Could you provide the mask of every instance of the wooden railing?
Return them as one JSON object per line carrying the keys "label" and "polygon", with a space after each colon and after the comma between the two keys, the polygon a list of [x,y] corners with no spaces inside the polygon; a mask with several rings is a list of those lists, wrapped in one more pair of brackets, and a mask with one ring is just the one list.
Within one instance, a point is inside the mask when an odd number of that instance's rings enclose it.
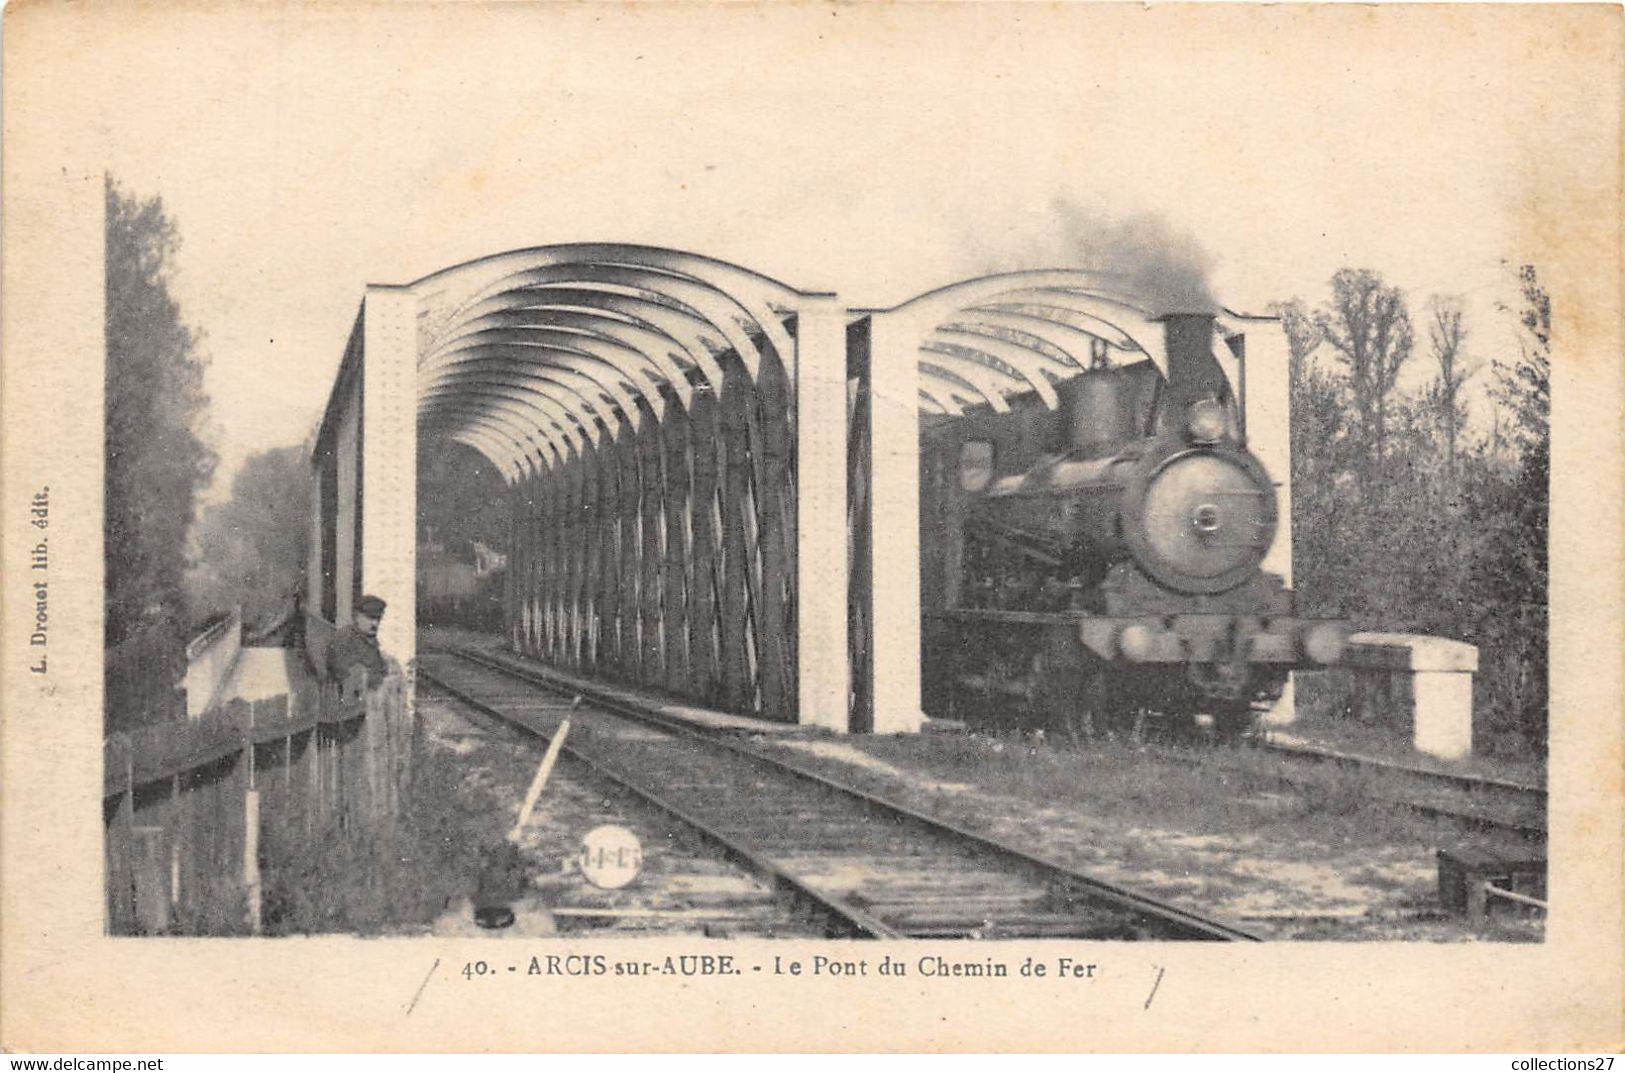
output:
{"label": "wooden railing", "polygon": [[247,934],[262,929],[261,875],[270,861],[260,833],[267,820],[313,837],[332,828],[372,838],[391,830],[409,787],[415,743],[409,685],[393,674],[376,689],[363,690],[358,676],[342,688],[301,677],[290,696],[227,704],[198,720],[146,727],[110,736],[105,743],[104,791],[107,927],[111,934]]}
{"label": "wooden railing", "polygon": [[223,684],[232,672],[242,645],[242,626],[241,607],[237,606],[217,620],[206,630],[194,637],[186,647],[186,672],[183,684],[189,718],[197,719],[213,704]]}

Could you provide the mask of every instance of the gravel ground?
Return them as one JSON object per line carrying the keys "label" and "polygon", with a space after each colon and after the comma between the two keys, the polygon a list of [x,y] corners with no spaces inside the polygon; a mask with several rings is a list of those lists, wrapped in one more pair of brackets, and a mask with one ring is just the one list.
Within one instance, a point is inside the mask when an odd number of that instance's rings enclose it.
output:
{"label": "gravel ground", "polygon": [[[1499,917],[1477,932],[1439,908],[1435,852],[1472,844],[1511,852],[1525,849],[1515,840],[1466,834],[1446,821],[1431,820],[1368,803],[1361,785],[1330,770],[1308,791],[1281,786],[1263,755],[1246,750],[1141,746],[1099,740],[1076,749],[1043,739],[953,732],[891,737],[806,734],[758,736],[755,745],[848,783],[1128,887],[1231,922],[1268,938],[1310,940],[1541,941],[1544,926],[1539,918]],[[545,850],[554,857],[570,852],[569,838]],[[456,637],[489,645],[493,638]]]}
{"label": "gravel ground", "polygon": [[[515,907],[516,925],[500,932],[483,931],[473,924],[470,898],[455,899],[433,923],[432,932],[445,935],[533,935],[581,933],[774,936],[816,934],[806,923],[788,916],[761,881],[721,858],[687,828],[562,757],[519,841],[520,853],[533,887]],[[545,747],[538,741],[517,739],[502,728],[471,723],[456,703],[422,687],[418,693],[418,712],[435,762],[453,762],[462,770],[460,793],[485,805],[492,821],[468,837],[490,845],[513,821]],[[635,880],[618,890],[599,889],[588,882],[575,864],[584,834],[604,824],[621,825],[636,834],[643,848],[643,863]],[[471,896],[476,880],[471,876],[465,886]]]}
{"label": "gravel ground", "polygon": [[[1076,752],[1039,743],[978,737],[928,735],[915,738],[761,739],[758,745],[882,795],[1076,867],[1081,871],[1234,923],[1268,938],[1456,941],[1476,938],[1539,941],[1540,923],[1508,919],[1477,933],[1438,910],[1435,849],[1461,844],[1465,838],[1446,824],[1392,817],[1374,823],[1369,812],[1333,798],[1307,800],[1295,793],[1248,784],[1255,781],[1223,770],[1231,758],[1218,756],[1205,772],[1200,756],[1102,743]],[[1055,792],[1055,777],[1070,770],[1075,776],[1064,798]],[[1017,768],[1040,769],[1037,778],[1011,778]]]}

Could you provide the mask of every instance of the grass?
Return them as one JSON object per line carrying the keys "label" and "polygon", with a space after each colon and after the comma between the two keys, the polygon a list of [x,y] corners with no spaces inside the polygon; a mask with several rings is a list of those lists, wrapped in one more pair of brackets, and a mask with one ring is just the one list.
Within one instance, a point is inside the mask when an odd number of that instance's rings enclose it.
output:
{"label": "grass", "polygon": [[1347,671],[1327,671],[1298,674],[1296,688],[1298,720],[1284,731],[1323,746],[1445,772],[1495,777],[1532,785],[1545,785],[1547,768],[1543,759],[1532,755],[1517,736],[1478,734],[1473,755],[1460,761],[1447,761],[1417,753],[1411,745],[1410,726],[1360,720],[1353,715],[1352,687]]}
{"label": "grass", "polygon": [[[263,917],[265,934],[396,933],[426,927],[452,903],[472,891],[487,846],[501,841],[506,813],[496,802],[500,795],[494,778],[471,778],[467,765],[446,751],[430,748],[419,753],[407,802],[395,824],[382,824],[376,831],[342,830],[333,821],[308,834],[302,824],[268,819],[264,831]],[[517,771],[531,762],[524,754],[510,758]]]}
{"label": "grass", "polygon": [[[796,748],[790,742],[766,743],[806,767],[1110,880],[1246,922],[1275,938],[1448,941],[1474,937],[1471,928],[1438,909],[1434,893],[1433,852],[1469,839],[1455,824],[1384,805],[1372,795],[1395,791],[1388,776],[1334,768],[1290,769],[1296,786],[1282,783],[1283,761],[1259,750],[1203,745],[1140,744],[1102,738],[1080,745],[1006,732],[843,739],[843,744],[902,770],[902,776]],[[1542,922],[1495,921],[1477,934],[1497,941],[1540,941]]]}
{"label": "grass", "polygon": [[[928,780],[959,784],[1084,816],[1213,835],[1244,835],[1351,844],[1390,845],[1396,841],[1435,841],[1449,833],[1439,823],[1401,812],[1372,800],[1373,776],[1331,767],[1309,772],[1301,789],[1283,786],[1281,761],[1257,751],[1208,745],[1138,744],[1102,738],[1076,747],[1030,735],[974,734],[852,740],[853,745],[882,760],[913,771]],[[971,820],[986,811],[984,804],[950,792],[937,791],[927,796],[933,807]],[[838,762],[818,762],[798,752],[797,760],[823,766],[850,780],[864,779],[880,790],[874,775]]]}

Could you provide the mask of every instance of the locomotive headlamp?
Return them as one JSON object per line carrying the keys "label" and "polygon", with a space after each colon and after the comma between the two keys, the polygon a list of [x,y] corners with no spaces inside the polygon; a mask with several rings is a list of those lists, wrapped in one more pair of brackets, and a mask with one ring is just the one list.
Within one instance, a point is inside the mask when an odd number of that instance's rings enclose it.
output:
{"label": "locomotive headlamp", "polygon": [[1310,660],[1321,665],[1329,665],[1337,663],[1342,657],[1346,643],[1344,631],[1337,625],[1326,621],[1309,626],[1303,633],[1303,650]]}
{"label": "locomotive headlamp", "polygon": [[1122,629],[1118,642],[1119,648],[1125,658],[1133,662],[1143,662],[1151,659],[1155,653],[1157,642],[1155,633],[1151,627],[1141,623],[1132,623]]}
{"label": "locomotive headlamp", "polygon": [[1227,423],[1223,407],[1216,399],[1199,399],[1188,407],[1186,418],[1186,432],[1189,439],[1195,443],[1208,444],[1216,442],[1224,436]]}

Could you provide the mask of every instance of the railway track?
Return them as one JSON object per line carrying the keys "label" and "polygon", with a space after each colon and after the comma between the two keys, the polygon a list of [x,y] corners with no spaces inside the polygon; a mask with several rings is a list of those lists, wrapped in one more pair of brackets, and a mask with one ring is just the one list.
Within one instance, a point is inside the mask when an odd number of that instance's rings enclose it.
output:
{"label": "railway track", "polygon": [[1419,814],[1451,821],[1476,829],[1511,834],[1524,839],[1545,841],[1547,792],[1541,788],[1488,777],[1436,771],[1302,744],[1267,741],[1258,747],[1288,763],[1316,767],[1331,767],[1368,775],[1381,790],[1373,790],[1372,797]]}
{"label": "railway track", "polygon": [[[688,825],[777,889],[798,911],[823,917],[827,934],[837,937],[1003,938],[1030,937],[1175,940],[1255,940],[1257,936],[1079,873],[987,837],[963,830],[760,752],[734,737],[704,730],[606,696],[591,696],[573,713],[566,753]],[[553,734],[574,691],[541,674],[473,650],[442,650],[421,655],[419,676],[478,711],[543,738]]]}
{"label": "railway track", "polygon": [[[714,847],[676,820],[574,765],[555,772],[547,788],[546,823],[531,828],[524,857],[537,868],[529,886],[545,891],[545,917],[530,916],[529,926],[544,918],[559,934],[630,935],[679,932],[717,937],[816,937],[824,934],[823,919],[795,911],[764,882],[716,852]],[[418,718],[426,720],[424,739],[460,757],[457,762],[484,768],[490,779],[480,781],[472,792],[505,804],[520,798],[547,743],[536,735],[425,687],[418,703]],[[603,889],[585,880],[578,867],[553,868],[580,853],[582,833],[607,824],[622,826],[638,834],[649,853],[634,890]],[[473,926],[460,906],[439,924],[445,929]]]}

